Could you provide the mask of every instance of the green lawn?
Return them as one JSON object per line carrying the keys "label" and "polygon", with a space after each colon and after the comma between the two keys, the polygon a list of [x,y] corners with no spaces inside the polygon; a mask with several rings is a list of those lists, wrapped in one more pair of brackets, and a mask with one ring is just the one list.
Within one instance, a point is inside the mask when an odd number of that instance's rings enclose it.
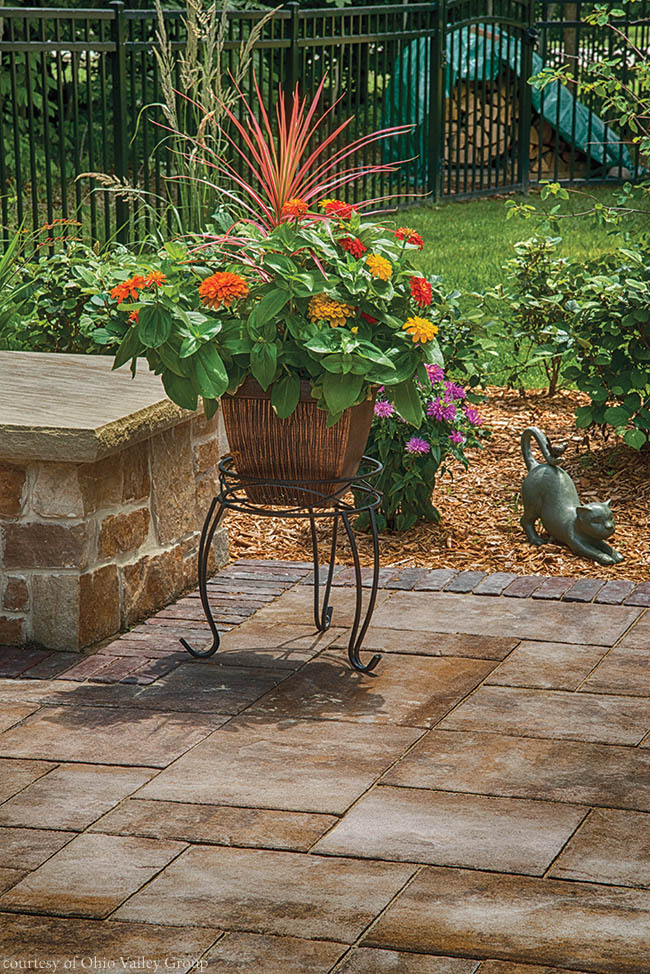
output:
{"label": "green lawn", "polygon": [[[513,254],[512,245],[533,235],[536,224],[533,218],[527,221],[517,217],[506,220],[505,196],[445,203],[414,208],[404,212],[402,221],[415,228],[425,238],[426,246],[420,259],[420,265],[425,272],[442,276],[445,284],[463,291],[479,291],[499,282],[504,264]],[[622,235],[596,225],[593,216],[562,220],[563,256],[595,256],[614,249],[623,242]],[[578,213],[588,208],[591,202],[583,196],[572,194],[570,200],[563,203],[562,213]],[[608,187],[594,187],[588,191],[602,202],[613,202],[614,190]],[[550,204],[541,202],[536,191],[527,196],[510,197],[537,205],[539,209]]]}

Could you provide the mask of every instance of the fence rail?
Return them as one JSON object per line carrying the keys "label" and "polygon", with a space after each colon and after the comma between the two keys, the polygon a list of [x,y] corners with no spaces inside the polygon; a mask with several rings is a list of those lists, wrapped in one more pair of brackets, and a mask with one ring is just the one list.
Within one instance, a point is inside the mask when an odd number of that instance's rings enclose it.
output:
{"label": "fence rail", "polygon": [[[386,172],[369,177],[366,192],[373,198],[403,193],[407,199],[468,196],[529,187],[529,183],[548,178],[572,181],[640,174],[641,162],[599,116],[600,105],[592,95],[584,105],[569,92],[532,92],[526,79],[543,64],[574,63],[579,74],[588,60],[613,55],[616,41],[609,30],[585,24],[585,13],[595,6],[580,0],[438,0],[434,2],[304,10],[294,1],[265,21],[243,87],[251,91],[254,74],[269,101],[280,81],[290,89],[296,82],[308,93],[327,72],[324,100],[330,106],[342,95],[335,118],[355,114],[354,131],[359,134],[389,125],[412,122],[412,133],[368,152],[367,162],[407,159],[399,174]],[[153,106],[163,98],[156,55],[156,11],[128,9],[121,0],[113,0],[106,9],[0,8],[0,214],[4,237],[21,225],[36,228],[51,224],[53,239],[72,232],[90,241],[133,238],[152,225],[152,209],[117,198],[93,178],[77,179],[80,173],[103,173],[138,186],[161,211],[166,180],[174,175],[174,158],[160,132],[161,112]],[[234,65],[239,47],[267,11],[230,11],[221,62],[224,72]],[[650,0],[619,0],[639,48],[650,49]],[[187,42],[185,19],[178,10],[163,13],[173,51],[183,50]],[[62,222],[68,220],[79,221],[77,230]]]}

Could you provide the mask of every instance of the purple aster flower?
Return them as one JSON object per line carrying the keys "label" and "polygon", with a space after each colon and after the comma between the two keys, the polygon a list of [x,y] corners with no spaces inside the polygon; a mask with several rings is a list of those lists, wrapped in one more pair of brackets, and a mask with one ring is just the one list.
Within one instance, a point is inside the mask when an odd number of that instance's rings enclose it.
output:
{"label": "purple aster flower", "polygon": [[413,436],[405,443],[405,448],[408,453],[415,454],[424,455],[430,452],[430,444],[425,440],[419,437]]}
{"label": "purple aster flower", "polygon": [[435,419],[441,421],[443,420],[443,404],[441,398],[436,398],[427,405],[426,412],[427,416]]}
{"label": "purple aster flower", "polygon": [[465,415],[469,423],[476,426],[482,424],[483,420],[478,411],[473,408],[468,406],[469,407],[465,407]]}
{"label": "purple aster flower", "polygon": [[435,364],[426,364],[425,368],[432,384],[435,382],[440,381],[444,379],[444,371],[439,365]]}
{"label": "purple aster flower", "polygon": [[461,433],[457,431],[453,431],[450,435],[450,439],[453,443],[461,445],[466,442],[466,438]]}
{"label": "purple aster flower", "polygon": [[374,414],[381,418],[387,418],[393,415],[394,411],[394,406],[390,402],[384,401],[377,401],[374,407]]}
{"label": "purple aster flower", "polygon": [[445,382],[445,398],[452,400],[461,400],[465,398],[465,390],[463,386],[452,382]]}

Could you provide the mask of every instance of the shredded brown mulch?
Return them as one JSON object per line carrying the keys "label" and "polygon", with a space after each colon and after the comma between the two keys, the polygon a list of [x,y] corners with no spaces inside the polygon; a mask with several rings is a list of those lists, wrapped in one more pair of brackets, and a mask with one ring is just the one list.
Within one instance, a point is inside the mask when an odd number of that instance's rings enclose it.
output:
{"label": "shredded brown mulch", "polygon": [[[650,453],[630,450],[616,436],[576,429],[574,419],[576,407],[588,401],[580,392],[560,392],[552,398],[533,390],[524,397],[502,388],[490,388],[480,410],[492,435],[480,450],[470,451],[470,468],[466,471],[458,464],[437,482],[433,499],[442,517],[439,524],[422,523],[402,534],[383,534],[380,540],[381,564],[451,568],[564,576],[621,577],[650,581]],[[565,548],[549,543],[540,548],[529,545],[520,526],[520,488],[525,469],[519,445],[520,432],[528,425],[540,426],[554,442],[569,441],[561,464],[575,480],[582,502],[611,500],[617,523],[616,533],[610,541],[626,558],[617,566],[602,566],[578,557]],[[229,519],[231,556],[304,560],[311,560],[311,546],[308,522],[230,515]],[[371,548],[368,536],[357,535],[362,563],[370,564]],[[341,540],[338,561],[350,564],[352,559],[347,541]],[[329,525],[324,521],[319,527],[319,538],[324,542],[329,536]]]}

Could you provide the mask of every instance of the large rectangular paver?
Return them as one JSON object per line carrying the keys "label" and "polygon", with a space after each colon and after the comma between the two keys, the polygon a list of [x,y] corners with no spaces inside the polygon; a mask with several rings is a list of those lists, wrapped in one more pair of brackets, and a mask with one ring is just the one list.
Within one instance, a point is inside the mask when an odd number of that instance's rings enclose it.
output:
{"label": "large rectangular paver", "polygon": [[380,676],[365,676],[351,670],[345,653],[328,651],[309,663],[298,673],[285,681],[251,708],[251,714],[265,714],[275,717],[299,717],[328,718],[366,722],[391,723],[423,727],[433,726],[488,675],[495,665],[492,661],[459,658],[411,656],[406,660],[396,655],[389,655],[382,661]]}
{"label": "large rectangular paver", "polygon": [[559,878],[650,888],[650,814],[608,809],[594,809],[564,850],[551,870],[550,875]]}
{"label": "large rectangular paver", "polygon": [[269,622],[261,623],[257,614],[253,618],[223,634],[218,653],[205,662],[212,664],[223,664],[231,666],[283,668],[295,669],[333,643],[344,632],[339,628],[333,627],[323,633],[314,630],[313,620],[310,625],[282,625]]}
{"label": "large rectangular paver", "polygon": [[[420,631],[416,630],[381,628],[371,625],[364,639],[363,648],[365,652],[375,652],[430,656],[468,657],[472,658],[502,660],[517,646],[519,640],[515,638]],[[347,647],[349,631],[345,630],[333,642],[334,647]]]}
{"label": "large rectangular paver", "polygon": [[57,765],[51,762],[32,760],[13,760],[0,758],[0,802],[4,801],[12,796],[52,769]]}
{"label": "large rectangular paver", "polygon": [[106,707],[86,707],[62,706],[43,708],[19,726],[0,734],[0,755],[25,758],[46,758],[62,761],[77,761],[89,763],[165,767],[179,755],[204,738],[229,718],[212,714],[168,713]]}
{"label": "large rectangular paver", "polygon": [[152,774],[152,769],[115,767],[94,765],[72,764],[59,767],[30,785],[19,794],[0,806],[0,825],[37,827],[81,831],[124,798],[149,780]]}
{"label": "large rectangular paver", "polygon": [[477,961],[460,958],[444,957],[363,947],[354,949],[338,970],[337,974],[474,974],[479,970]]}
{"label": "large rectangular paver", "polygon": [[191,847],[149,885],[117,911],[116,919],[145,920],[179,925],[214,925],[235,930],[333,940],[349,943],[355,940],[413,874],[415,867],[402,864],[344,860],[294,853],[209,847]]}
{"label": "large rectangular paver", "polygon": [[610,646],[626,631],[642,610],[629,607],[586,605],[523,600],[501,597],[491,598],[473,595],[457,595],[448,593],[392,592],[389,599],[379,604],[372,619],[375,626],[395,629],[430,630],[445,632],[500,636],[506,635],[522,639],[541,640]]}
{"label": "large rectangular paver", "polygon": [[38,709],[38,704],[20,703],[4,703],[0,709],[0,732],[10,728],[34,712]]}
{"label": "large rectangular paver", "polygon": [[[311,625],[313,621],[313,586],[298,585],[281,595],[276,601],[257,612],[254,619],[258,623],[302,625]],[[336,587],[332,591],[330,603],[333,609],[332,626],[350,626],[354,619],[356,597],[354,588]],[[393,593],[388,590],[380,589],[377,594],[377,607],[381,606]],[[367,591],[363,599],[367,599]]]}
{"label": "large rectangular paver", "polygon": [[644,749],[549,739],[519,738],[504,735],[436,730],[425,736],[382,780],[389,784],[500,796],[508,796],[650,811],[650,754]]}
{"label": "large rectangular paver", "polygon": [[276,720],[268,718],[239,717],[159,775],[139,792],[139,797],[175,801],[222,804],[339,814],[345,811],[420,735],[421,731],[405,727],[385,726],[381,728],[348,722],[301,720]]}
{"label": "large rectangular paver", "polygon": [[494,798],[383,786],[372,791],[353,807],[338,825],[316,844],[314,852],[341,855],[486,869],[542,876],[588,812],[584,807],[514,799]]}
{"label": "large rectangular paver", "polygon": [[126,801],[95,823],[90,830],[113,834],[135,835],[213,844],[307,851],[319,837],[338,821],[336,816],[276,810],[135,799]]}
{"label": "large rectangular paver", "polygon": [[650,649],[650,611],[645,610],[642,615],[628,632],[627,631],[619,644],[619,648],[634,649],[641,649],[645,650]]}
{"label": "large rectangular paver", "polygon": [[328,974],[340,956],[348,949],[347,945],[328,941],[305,940],[296,936],[286,937],[247,933],[228,932],[203,959],[210,974],[278,974]]}
{"label": "large rectangular paver", "polygon": [[426,867],[391,905],[366,939],[372,945],[423,951],[509,959],[554,965],[610,974],[647,974],[650,937],[650,892],[544,879],[506,876],[493,873]]}
{"label": "large rectangular paver", "polygon": [[0,898],[0,909],[61,915],[93,917],[105,917],[149,880],[184,849],[184,843],[148,839],[85,833],[79,836]]}
{"label": "large rectangular paver", "polygon": [[71,840],[74,835],[68,832],[41,829],[13,828],[0,827],[0,867],[10,867],[27,870],[34,870]]}
{"label": "large rectangular paver", "polygon": [[613,648],[583,684],[580,689],[592,693],[611,693],[650,697],[650,645],[647,649]]}
{"label": "large rectangular paver", "polygon": [[573,644],[536,641],[523,641],[490,675],[487,680],[488,684],[550,689],[575,690],[602,658],[607,651],[605,646],[586,646]]}
{"label": "large rectangular paver", "polygon": [[439,725],[446,729],[491,731],[523,736],[546,737],[631,745],[638,744],[650,728],[650,700],[620,696],[505,687],[485,686],[479,689]]}
{"label": "large rectangular paver", "polygon": [[85,963],[92,963],[92,957],[115,963],[113,970],[143,970],[142,958],[168,960],[175,974],[184,974],[194,967],[197,958],[218,939],[221,931],[208,928],[175,928],[148,923],[103,922],[98,920],[64,919],[41,916],[35,921],[35,917],[1,913],[0,918],[0,956],[7,959],[40,958],[56,965],[57,972],[65,970],[64,964],[77,957],[79,966],[82,957],[88,959]]}

